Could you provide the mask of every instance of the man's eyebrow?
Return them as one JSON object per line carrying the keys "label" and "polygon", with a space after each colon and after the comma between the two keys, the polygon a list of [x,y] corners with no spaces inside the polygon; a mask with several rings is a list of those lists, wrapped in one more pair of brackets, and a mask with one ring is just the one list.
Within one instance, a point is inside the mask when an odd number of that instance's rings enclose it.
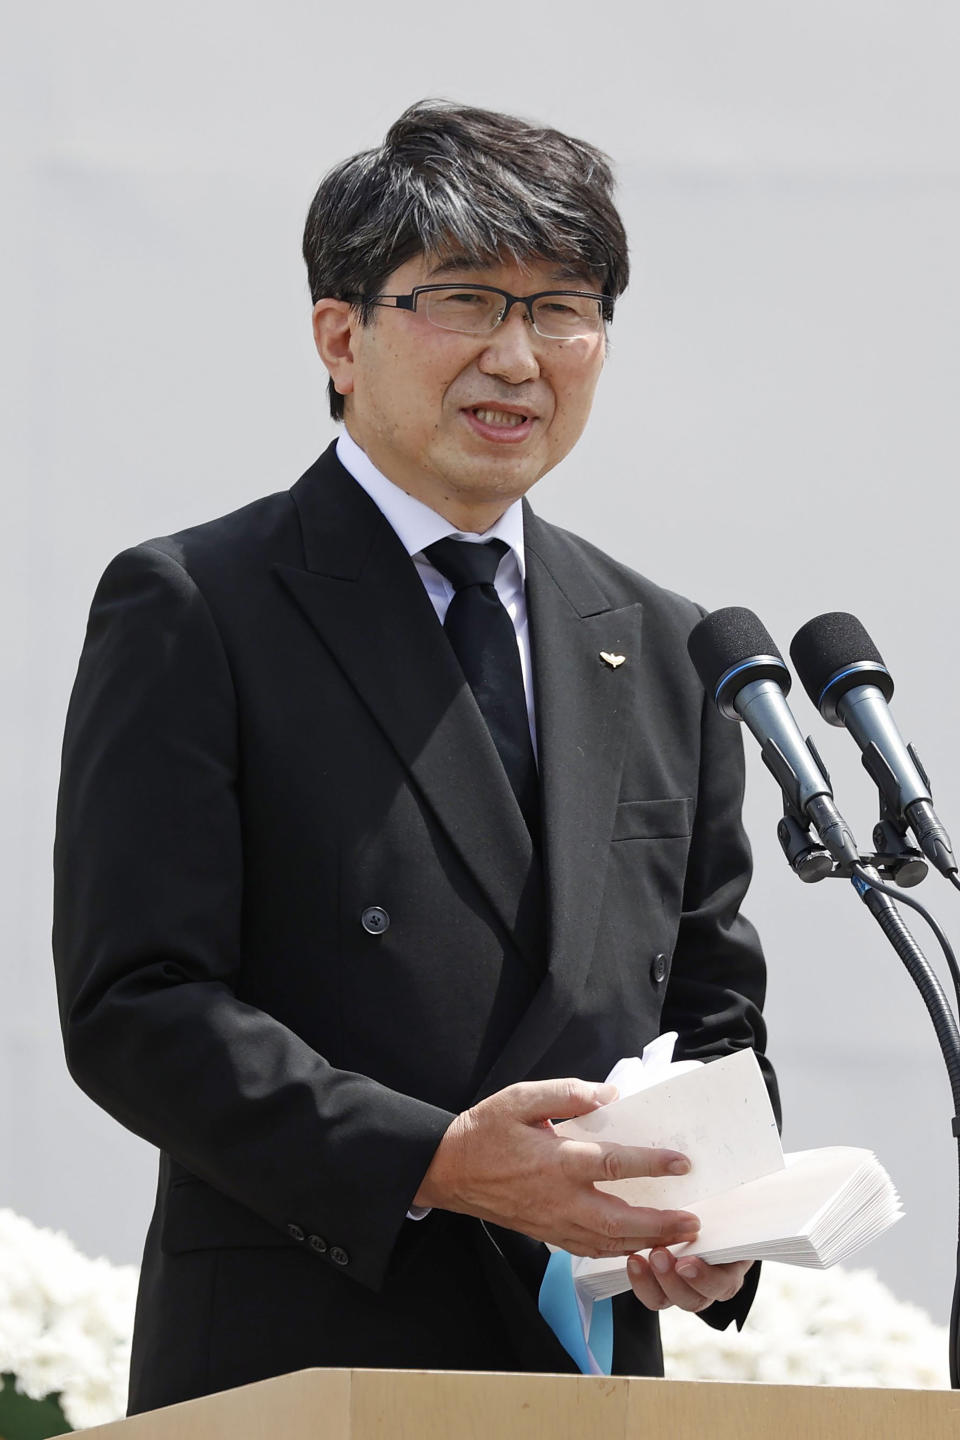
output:
{"label": "man's eyebrow", "polygon": [[447,272],[457,273],[469,270],[487,268],[488,262],[481,261],[466,255],[455,255],[441,258],[427,271],[427,278],[430,279],[439,274]]}

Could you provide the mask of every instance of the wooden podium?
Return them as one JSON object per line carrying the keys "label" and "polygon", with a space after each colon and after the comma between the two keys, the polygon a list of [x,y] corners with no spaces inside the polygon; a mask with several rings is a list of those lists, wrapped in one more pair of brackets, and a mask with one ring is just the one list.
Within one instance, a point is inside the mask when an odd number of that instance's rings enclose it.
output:
{"label": "wooden podium", "polygon": [[522,1374],[314,1369],[272,1379],[83,1431],[88,1440],[689,1440],[811,1440],[956,1440],[960,1433],[960,1392],[793,1386]]}

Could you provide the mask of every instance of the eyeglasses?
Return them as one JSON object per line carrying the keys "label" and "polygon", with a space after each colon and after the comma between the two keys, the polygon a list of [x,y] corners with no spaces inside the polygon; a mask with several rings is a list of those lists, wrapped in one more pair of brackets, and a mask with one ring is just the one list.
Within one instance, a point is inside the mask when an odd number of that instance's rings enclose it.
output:
{"label": "eyeglasses", "polygon": [[388,307],[422,313],[430,323],[440,329],[468,334],[492,333],[504,320],[515,303],[524,306],[534,330],[543,338],[566,339],[592,337],[603,332],[604,322],[612,320],[613,302],[609,296],[587,292],[558,290],[518,296],[492,286],[427,285],[415,287],[409,294],[358,296],[355,301],[368,305],[385,305],[389,300],[394,303]]}

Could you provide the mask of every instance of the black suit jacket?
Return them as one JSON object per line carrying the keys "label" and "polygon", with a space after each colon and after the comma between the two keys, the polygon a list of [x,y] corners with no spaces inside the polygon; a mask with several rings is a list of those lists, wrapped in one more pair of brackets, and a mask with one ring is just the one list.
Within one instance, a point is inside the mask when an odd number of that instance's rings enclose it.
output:
{"label": "black suit jacket", "polygon": [[[56,846],[55,954],[68,1065],[91,1097],[162,1151],[157,1206],[145,1249],[132,1370],[131,1409],[143,1409],[311,1364],[562,1370],[571,1364],[535,1312],[542,1246],[442,1211],[415,1225],[405,1213],[452,1114],[513,1081],[570,1074],[597,1079],[664,1028],[678,1029],[682,1055],[708,1058],[762,1042],[763,965],[755,934],[739,913],[750,861],[739,817],[743,781],[739,734],[705,700],[684,648],[699,610],[526,511],[527,588],[542,785],[544,852],[538,859],[491,740],[413,565],[378,510],[329,449],[294,487],[206,525],[136,547],[113,560],[98,587],[67,722]],[[655,1319],[627,1296],[617,1331],[616,1369],[650,1374],[660,1365]],[[745,1311],[744,1299],[715,1309],[717,1324]],[[601,650],[626,656],[617,669],[601,661]]]}

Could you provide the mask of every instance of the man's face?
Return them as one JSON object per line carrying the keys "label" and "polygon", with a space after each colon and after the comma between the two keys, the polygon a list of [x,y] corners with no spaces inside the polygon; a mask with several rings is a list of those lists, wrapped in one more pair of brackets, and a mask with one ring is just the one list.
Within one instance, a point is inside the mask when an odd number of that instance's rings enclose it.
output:
{"label": "man's face", "polygon": [[[375,465],[390,479],[462,528],[482,530],[567,454],[583,432],[604,358],[604,334],[567,340],[545,339],[534,331],[522,306],[514,306],[496,330],[482,334],[466,334],[438,329],[422,314],[380,306],[367,326],[343,315],[350,336],[343,336],[340,355],[333,364],[321,341],[322,313],[315,320],[318,346],[340,392],[346,396],[346,427]],[[545,261],[464,268],[461,264],[445,267],[420,254],[400,266],[382,286],[384,294],[403,294],[422,284],[488,284],[521,295],[552,289],[597,289],[588,275],[573,279]]]}

